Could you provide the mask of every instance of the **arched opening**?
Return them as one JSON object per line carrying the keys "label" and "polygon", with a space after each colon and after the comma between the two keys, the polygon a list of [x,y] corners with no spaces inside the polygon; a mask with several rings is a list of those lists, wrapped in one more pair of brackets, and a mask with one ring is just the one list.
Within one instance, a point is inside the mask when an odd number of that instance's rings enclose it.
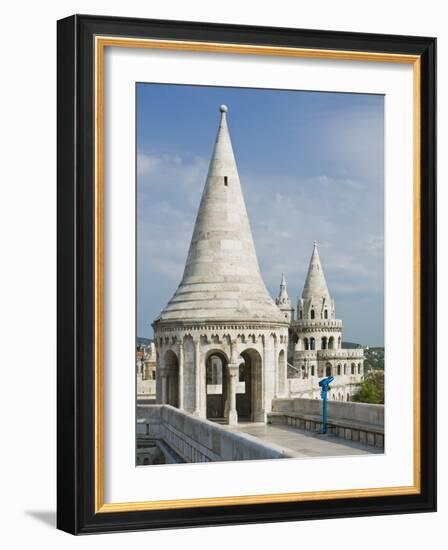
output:
{"label": "arched opening", "polygon": [[310,350],[315,350],[315,340],[314,338],[310,338]]}
{"label": "arched opening", "polygon": [[315,313],[314,309],[311,309],[310,316],[311,319],[315,319]]}
{"label": "arched opening", "polygon": [[325,350],[326,348],[327,350],[327,336],[326,338],[325,336],[321,338],[321,349]]}
{"label": "arched opening", "polygon": [[164,356],[164,369],[166,378],[164,383],[162,380],[162,385],[165,384],[165,388],[162,387],[162,399],[164,403],[177,407],[179,406],[179,365],[177,355],[171,350],[167,350]]}
{"label": "arched opening", "polygon": [[309,350],[309,342],[308,338],[304,338],[304,348],[305,350]]}
{"label": "arched opening", "polygon": [[224,353],[218,351],[214,351],[207,355],[206,362],[206,415],[208,419],[221,420],[225,418],[225,405],[227,393],[227,358]]}
{"label": "arched opening", "polygon": [[341,349],[341,337],[338,337],[338,349]]}
{"label": "arched opening", "polygon": [[328,311],[326,308],[324,311],[324,319],[328,319]]}
{"label": "arched opening", "polygon": [[[243,351],[240,355],[244,361],[240,363],[236,397],[236,407],[239,421],[256,421],[265,420],[262,408],[262,362],[260,354],[254,348]],[[286,369],[286,359],[284,368]]]}
{"label": "arched opening", "polygon": [[341,374],[341,366],[339,363],[337,366],[337,375],[340,376]]}
{"label": "arched opening", "polygon": [[335,337],[331,336],[328,341],[328,349],[334,349],[334,338]]}
{"label": "arched opening", "polygon": [[351,365],[351,374],[353,375],[355,374],[355,370],[356,366],[353,362]]}
{"label": "arched opening", "polygon": [[357,372],[359,376],[361,373],[361,365],[362,364],[358,363]]}
{"label": "arched opening", "polygon": [[332,369],[331,364],[327,364],[326,367],[325,373],[327,377],[332,375]]}

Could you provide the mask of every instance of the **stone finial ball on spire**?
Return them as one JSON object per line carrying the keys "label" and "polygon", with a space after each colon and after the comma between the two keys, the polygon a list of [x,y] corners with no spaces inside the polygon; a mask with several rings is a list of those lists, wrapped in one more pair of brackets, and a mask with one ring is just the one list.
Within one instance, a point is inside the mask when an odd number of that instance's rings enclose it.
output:
{"label": "stone finial ball on spire", "polygon": [[228,112],[228,108],[227,105],[223,104],[221,104],[219,109],[221,113],[226,113]]}

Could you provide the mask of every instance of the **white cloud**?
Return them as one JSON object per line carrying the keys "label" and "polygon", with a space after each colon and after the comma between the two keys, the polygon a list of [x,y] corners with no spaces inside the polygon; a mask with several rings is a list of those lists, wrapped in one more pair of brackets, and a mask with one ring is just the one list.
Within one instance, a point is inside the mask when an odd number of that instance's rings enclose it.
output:
{"label": "white cloud", "polygon": [[142,153],[138,153],[137,158],[137,173],[139,177],[145,176],[149,175],[155,171],[160,162],[160,158],[154,155],[150,155]]}

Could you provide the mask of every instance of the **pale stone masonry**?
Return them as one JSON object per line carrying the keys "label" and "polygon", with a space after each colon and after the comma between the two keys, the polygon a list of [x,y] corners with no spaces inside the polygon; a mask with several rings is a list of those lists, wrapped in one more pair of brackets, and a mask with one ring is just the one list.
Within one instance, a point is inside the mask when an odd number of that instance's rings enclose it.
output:
{"label": "pale stone masonry", "polygon": [[[297,305],[297,320],[292,319],[289,331],[288,355],[292,363],[294,375],[288,382],[289,393],[291,397],[320,398],[319,380],[327,376],[334,376],[335,380],[331,385],[329,398],[334,400],[348,401],[358,388],[363,376],[364,349],[342,349],[342,321],[336,318],[335,304],[329,292],[316,243],[314,244],[307,275],[302,294]],[[286,281],[282,280],[280,294],[285,301],[285,292],[282,288]]]}
{"label": "pale stone masonry", "polygon": [[[294,311],[286,291],[286,280],[283,275],[280,294],[275,304],[262,279],[227,124],[227,106],[221,106],[220,124],[196,220],[183,276],[175,293],[153,324],[157,356],[156,403],[171,405],[202,418],[221,420],[234,425],[240,420],[266,422],[274,398],[288,398],[293,394],[314,397],[318,381],[329,369],[337,375],[337,382],[345,400],[362,377],[363,350],[341,350],[342,323],[334,318],[334,304],[327,289],[316,246],[302,297],[298,306],[298,320],[294,321]],[[347,362],[351,353],[356,355],[356,374],[347,378],[336,372],[338,361]],[[288,380],[288,361],[292,370],[300,376]]]}

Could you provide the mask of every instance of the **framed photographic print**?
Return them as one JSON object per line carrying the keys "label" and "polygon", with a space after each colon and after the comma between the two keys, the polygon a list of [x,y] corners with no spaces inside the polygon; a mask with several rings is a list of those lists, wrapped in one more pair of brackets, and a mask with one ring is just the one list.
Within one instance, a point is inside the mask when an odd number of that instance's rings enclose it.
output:
{"label": "framed photographic print", "polygon": [[58,528],[74,534],[129,530],[434,511],[436,499],[436,414],[435,38],[429,38],[76,15],[58,22]]}

